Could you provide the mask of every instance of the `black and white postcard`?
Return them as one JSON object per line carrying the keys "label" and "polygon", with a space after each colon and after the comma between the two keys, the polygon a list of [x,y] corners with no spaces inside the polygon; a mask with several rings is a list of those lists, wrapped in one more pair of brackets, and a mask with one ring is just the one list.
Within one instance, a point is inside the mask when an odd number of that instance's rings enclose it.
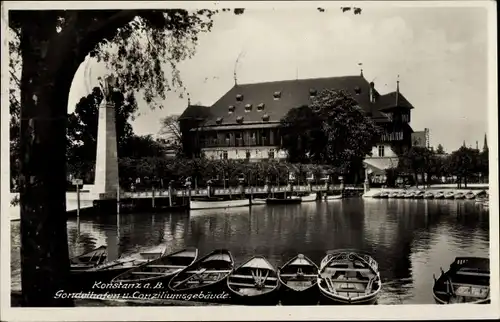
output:
{"label": "black and white postcard", "polygon": [[328,1],[194,2],[142,1],[3,1],[2,6],[2,235],[1,288],[2,320],[36,321],[129,320],[427,319],[499,318],[498,132],[496,3],[492,1]]}

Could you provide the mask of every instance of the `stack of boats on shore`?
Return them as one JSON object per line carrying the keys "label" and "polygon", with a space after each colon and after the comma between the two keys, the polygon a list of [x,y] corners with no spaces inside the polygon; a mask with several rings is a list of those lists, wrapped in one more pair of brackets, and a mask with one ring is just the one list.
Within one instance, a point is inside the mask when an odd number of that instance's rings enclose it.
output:
{"label": "stack of boats on shore", "polygon": [[483,202],[487,202],[489,198],[488,192],[484,190],[480,190],[474,191],[475,190],[466,191],[444,190],[428,190],[408,189],[410,190],[390,191],[381,191],[374,194],[371,198],[376,198],[380,199],[387,198],[410,199],[460,199],[475,200],[481,203]]}
{"label": "stack of boats on shore", "polygon": [[278,197],[274,195],[274,194],[267,198],[250,198],[234,196],[231,199],[214,197],[192,198],[190,201],[190,210],[209,209],[222,209],[240,207],[247,207],[259,205],[288,204],[299,204],[305,202],[315,202],[321,200],[328,201],[335,200],[339,200],[343,198],[343,194],[331,195],[327,194],[323,195],[314,192],[304,195],[295,195],[291,194]]}
{"label": "stack of boats on shore", "polygon": [[[167,254],[158,254],[157,250],[144,252],[135,257],[138,261],[120,259],[108,262],[106,258],[106,247],[102,246],[72,259],[72,282],[78,281],[79,292],[86,286],[94,285],[97,281],[103,283],[120,284],[127,294],[136,289],[142,293],[150,291],[142,286],[147,283],[162,286],[151,291],[156,293],[161,291],[181,294],[198,294],[202,291],[206,294],[219,294],[223,291],[231,295],[223,299],[218,298],[200,299],[200,301],[221,302],[228,304],[255,305],[305,305],[328,304],[374,304],[382,287],[378,264],[369,254],[355,250],[338,250],[328,251],[319,266],[303,254],[299,254],[288,260],[282,267],[276,267],[263,256],[253,256],[236,267],[231,251],[224,249],[217,249],[198,259],[197,248],[187,248]],[[83,269],[82,262],[88,267]]]}

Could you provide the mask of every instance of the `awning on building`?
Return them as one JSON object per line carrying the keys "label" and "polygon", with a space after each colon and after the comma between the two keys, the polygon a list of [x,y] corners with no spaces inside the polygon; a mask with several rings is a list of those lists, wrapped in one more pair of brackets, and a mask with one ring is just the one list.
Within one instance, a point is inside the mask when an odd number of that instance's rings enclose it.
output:
{"label": "awning on building", "polygon": [[371,173],[375,175],[385,175],[385,170],[392,168],[394,168],[398,166],[398,158],[392,157],[384,157],[380,158],[365,158],[364,163],[370,172],[371,169]]}

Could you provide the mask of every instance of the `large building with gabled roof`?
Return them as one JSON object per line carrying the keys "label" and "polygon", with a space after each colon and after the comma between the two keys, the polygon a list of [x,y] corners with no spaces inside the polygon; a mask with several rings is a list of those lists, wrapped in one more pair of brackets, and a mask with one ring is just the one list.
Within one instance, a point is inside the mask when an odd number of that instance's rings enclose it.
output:
{"label": "large building with gabled roof", "polygon": [[413,131],[410,125],[412,105],[399,90],[399,80],[396,91],[381,96],[373,83],[368,81],[362,75],[322,78],[289,80],[247,84],[236,84],[210,107],[189,105],[179,118],[184,138],[184,149],[194,154],[200,153],[209,158],[224,159],[247,159],[251,161],[266,159],[286,159],[286,152],[280,149],[281,140],[280,133],[280,122],[291,109],[310,104],[312,98],[322,89],[343,89],[350,93],[360,106],[385,131],[380,143],[374,147],[371,156],[367,156],[365,163],[372,173],[397,165],[397,155],[410,146]]}

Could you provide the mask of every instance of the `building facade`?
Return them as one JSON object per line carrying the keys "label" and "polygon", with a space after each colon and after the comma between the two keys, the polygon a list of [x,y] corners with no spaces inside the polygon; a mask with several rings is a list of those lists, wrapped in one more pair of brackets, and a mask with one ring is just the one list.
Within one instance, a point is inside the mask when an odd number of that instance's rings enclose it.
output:
{"label": "building facade", "polygon": [[410,125],[412,106],[399,91],[399,83],[396,91],[383,95],[378,93],[373,82],[368,82],[362,75],[351,76],[293,80],[236,85],[232,88],[210,107],[189,105],[180,118],[184,150],[193,156],[201,155],[214,159],[239,159],[253,161],[268,159],[285,159],[287,156],[285,151],[281,149],[280,122],[291,109],[310,104],[312,98],[322,89],[342,89],[347,91],[384,131],[380,141],[373,149],[371,156],[367,156],[366,163],[368,167],[381,170],[397,165],[397,155],[410,146],[413,131]]}

